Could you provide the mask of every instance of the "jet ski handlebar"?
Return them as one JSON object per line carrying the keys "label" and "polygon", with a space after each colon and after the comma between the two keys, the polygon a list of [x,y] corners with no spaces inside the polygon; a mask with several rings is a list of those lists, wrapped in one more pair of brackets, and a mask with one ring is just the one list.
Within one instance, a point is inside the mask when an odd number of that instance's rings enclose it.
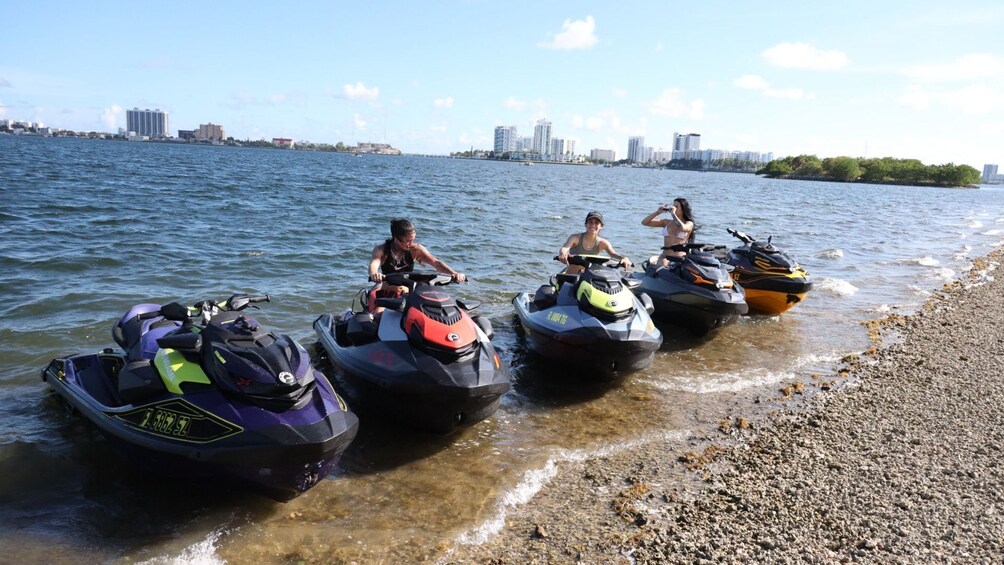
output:
{"label": "jet ski handlebar", "polygon": [[699,243],[685,243],[683,244],[678,244],[670,246],[664,247],[662,249],[679,252],[688,252],[694,250],[703,250],[709,247],[709,244]]}
{"label": "jet ski handlebar", "polygon": [[741,232],[727,227],[727,232],[733,236],[739,239],[744,243],[748,244],[752,244],[756,240],[743,232]]}
{"label": "jet ski handlebar", "polygon": [[444,286],[454,283],[452,276],[434,271],[412,271],[410,272],[403,272],[393,273],[386,275],[384,280],[391,285],[413,288],[418,284],[427,284],[437,286]]}
{"label": "jet ski handlebar", "polygon": [[[567,262],[570,265],[574,265],[583,267],[587,267],[592,264],[606,264],[609,266],[615,266],[620,265],[620,260],[605,256],[589,255],[569,255]],[[558,256],[554,256],[553,260],[561,262],[561,258]]]}

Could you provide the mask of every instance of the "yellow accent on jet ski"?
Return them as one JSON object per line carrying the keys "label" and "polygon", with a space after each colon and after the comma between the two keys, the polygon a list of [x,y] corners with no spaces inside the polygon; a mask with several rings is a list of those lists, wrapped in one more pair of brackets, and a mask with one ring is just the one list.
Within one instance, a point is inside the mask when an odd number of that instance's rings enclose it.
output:
{"label": "yellow accent on jet ski", "polygon": [[180,384],[187,383],[210,384],[210,380],[199,364],[186,360],[181,353],[173,349],[159,349],[154,359],[154,363],[168,391],[178,395],[183,394]]}
{"label": "yellow accent on jet ski", "polygon": [[594,308],[612,313],[618,313],[626,311],[633,305],[633,293],[625,287],[615,294],[611,295],[597,289],[589,284],[580,284],[576,294],[576,300],[581,300],[584,295],[586,299]]}

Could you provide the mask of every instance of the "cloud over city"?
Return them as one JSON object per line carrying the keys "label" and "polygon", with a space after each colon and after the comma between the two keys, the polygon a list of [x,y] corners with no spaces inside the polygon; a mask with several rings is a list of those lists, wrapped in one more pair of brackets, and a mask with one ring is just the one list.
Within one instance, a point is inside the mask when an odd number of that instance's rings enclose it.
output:
{"label": "cloud over city", "polygon": [[596,25],[594,17],[590,15],[583,20],[574,20],[566,19],[562,26],[562,31],[554,36],[552,40],[538,43],[539,47],[558,50],[567,50],[590,49],[599,41],[595,33]]}
{"label": "cloud over city", "polygon": [[355,84],[344,84],[343,91],[345,97],[350,100],[376,100],[379,96],[379,88],[377,87],[367,88],[362,82],[358,82]]}
{"label": "cloud over city", "polygon": [[813,97],[808,95],[800,88],[777,89],[771,87],[767,81],[758,75],[745,75],[733,81],[733,85],[739,88],[757,91],[768,97],[791,99],[795,100]]}
{"label": "cloud over city", "polygon": [[831,70],[843,68],[849,64],[849,60],[846,54],[837,50],[822,50],[805,43],[797,42],[795,43],[782,43],[768,49],[762,53],[763,58],[772,65],[785,68],[791,68],[815,70]]}

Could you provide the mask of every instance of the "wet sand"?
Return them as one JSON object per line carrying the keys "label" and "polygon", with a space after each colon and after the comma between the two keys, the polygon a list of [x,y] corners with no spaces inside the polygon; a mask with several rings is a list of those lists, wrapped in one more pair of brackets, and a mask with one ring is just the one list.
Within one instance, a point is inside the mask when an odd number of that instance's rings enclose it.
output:
{"label": "wet sand", "polygon": [[868,326],[876,345],[859,356],[848,356],[833,375],[810,375],[784,386],[738,393],[735,411],[681,439],[658,439],[601,457],[563,465],[555,477],[526,504],[510,509],[503,528],[483,544],[458,544],[441,559],[448,563],[702,563],[828,563],[851,562],[902,563],[999,563],[1004,555],[1004,304],[1004,278],[991,269],[1004,259],[1000,250],[976,262],[969,274],[939,290],[912,316],[892,315]]}

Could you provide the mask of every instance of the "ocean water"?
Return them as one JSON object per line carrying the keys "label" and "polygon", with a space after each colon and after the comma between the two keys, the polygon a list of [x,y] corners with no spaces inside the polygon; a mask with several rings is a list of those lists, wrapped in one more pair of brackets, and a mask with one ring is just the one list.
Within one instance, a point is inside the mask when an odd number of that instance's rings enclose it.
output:
{"label": "ocean water", "polygon": [[[747,175],[572,166],[535,166],[438,158],[339,155],[286,151],[0,136],[0,471],[0,548],[7,560],[198,562],[297,560],[423,560],[441,555],[453,545],[488,540],[511,511],[526,503],[565,464],[660,438],[685,438],[713,426],[717,418],[754,408],[736,404],[745,390],[768,389],[813,373],[829,374],[842,356],[869,347],[863,322],[891,312],[910,313],[932,292],[969,269],[972,260],[1004,242],[1004,189],[994,186],[971,190],[780,181]],[[369,253],[388,233],[390,219],[403,215],[415,221],[421,243],[472,280],[452,292],[477,299],[494,325],[500,355],[511,365],[514,385],[494,417],[456,435],[441,437],[403,431],[369,416],[334,474],[288,505],[144,475],[120,458],[91,426],[67,410],[39,379],[40,371],[54,356],[114,346],[109,329],[132,303],[221,299],[234,292],[268,293],[273,299],[255,317],[311,347],[316,341],[310,324],[321,313],[345,309],[365,283]],[[511,297],[532,290],[560,267],[551,259],[568,234],[582,230],[587,211],[602,210],[607,223],[602,234],[637,263],[658,252],[662,236],[639,220],[678,195],[692,202],[703,243],[739,244],[726,233],[728,226],[764,239],[770,235],[811,273],[817,286],[805,301],[781,317],[747,317],[708,340],[696,340],[670,328],[652,367],[613,385],[588,385],[559,369],[543,367],[527,352],[514,324]]]}

